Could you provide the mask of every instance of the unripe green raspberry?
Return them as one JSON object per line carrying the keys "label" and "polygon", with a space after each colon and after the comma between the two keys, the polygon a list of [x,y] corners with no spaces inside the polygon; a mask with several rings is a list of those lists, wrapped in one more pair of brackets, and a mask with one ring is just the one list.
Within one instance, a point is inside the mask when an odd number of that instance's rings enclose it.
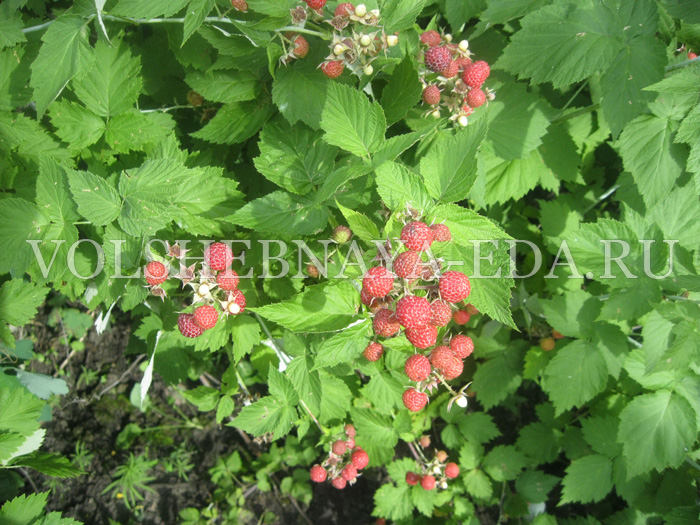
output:
{"label": "unripe green raspberry", "polygon": [[344,225],[340,225],[335,228],[330,238],[335,242],[339,244],[344,244],[348,242],[352,236],[352,232],[351,229]]}

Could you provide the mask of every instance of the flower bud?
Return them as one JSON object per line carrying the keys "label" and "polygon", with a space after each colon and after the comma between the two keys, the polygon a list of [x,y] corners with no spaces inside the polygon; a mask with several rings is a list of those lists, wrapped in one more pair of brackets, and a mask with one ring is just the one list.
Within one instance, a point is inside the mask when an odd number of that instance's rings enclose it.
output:
{"label": "flower bud", "polygon": [[397,45],[399,40],[397,36],[395,35],[388,35],[387,38],[387,45],[390,47],[396,46]]}
{"label": "flower bud", "polygon": [[360,4],[355,7],[355,15],[360,18],[365,16],[367,12],[367,8],[364,4]]}
{"label": "flower bud", "polygon": [[458,46],[461,51],[467,51],[469,46],[469,45],[467,40],[463,40],[459,42]]}

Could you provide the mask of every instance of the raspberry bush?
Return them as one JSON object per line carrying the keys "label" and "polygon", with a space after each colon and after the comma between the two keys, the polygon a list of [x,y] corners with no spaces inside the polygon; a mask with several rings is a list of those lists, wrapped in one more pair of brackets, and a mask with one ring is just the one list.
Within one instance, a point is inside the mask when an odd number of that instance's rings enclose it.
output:
{"label": "raspberry bush", "polygon": [[[0,5],[0,411],[0,511],[0,523],[42,523],[60,519],[46,503],[59,478],[93,475],[45,447],[43,423],[58,404],[71,403],[69,359],[42,376],[32,366],[48,359],[27,349],[41,331],[34,317],[54,304],[70,304],[91,315],[98,333],[125,322],[136,375],[130,400],[147,418],[155,384],[174,408],[189,402],[200,417],[182,431],[208,429],[217,441],[230,429],[236,441],[211,471],[211,500],[177,510],[183,523],[251,523],[254,492],[279,494],[301,514],[334,501],[372,500],[371,518],[356,504],[337,505],[340,523],[618,523],[693,523],[699,520],[700,336],[700,15],[695,3],[675,0],[432,1],[218,0],[55,2],[10,0]],[[147,503],[136,510],[128,493],[122,508],[136,521],[158,521]],[[44,474],[39,486],[27,480],[26,472]],[[285,477],[277,486],[267,477],[275,472]]]}

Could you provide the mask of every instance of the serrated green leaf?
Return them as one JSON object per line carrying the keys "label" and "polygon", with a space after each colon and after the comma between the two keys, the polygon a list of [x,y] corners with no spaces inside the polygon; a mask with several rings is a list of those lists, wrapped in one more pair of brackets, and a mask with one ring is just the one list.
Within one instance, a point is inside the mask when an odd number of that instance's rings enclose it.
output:
{"label": "serrated green leaf", "polygon": [[254,403],[243,408],[239,414],[230,424],[253,435],[258,436],[268,433],[272,433],[274,439],[281,437],[289,432],[297,419],[297,415],[296,410],[286,404],[282,399],[272,396],[267,396]]}
{"label": "serrated green leaf", "polygon": [[501,402],[509,395],[516,391],[522,382],[521,372],[523,355],[517,348],[511,348],[502,354],[479,365],[474,375],[473,385],[481,404],[487,409]]}
{"label": "serrated green leaf", "polygon": [[359,294],[349,282],[343,281],[334,283],[318,285],[309,287],[301,294],[290,300],[251,309],[263,317],[279,324],[290,330],[300,332],[328,332],[342,329],[356,319],[359,303]]}
{"label": "serrated green leaf", "polygon": [[22,31],[23,25],[22,19],[18,11],[14,12],[8,2],[0,6],[0,49],[7,47],[14,47],[15,45],[26,41],[26,37]]}
{"label": "serrated green leaf", "polygon": [[[256,98],[257,90],[257,82],[256,78],[252,73],[243,71],[219,70],[215,70],[204,73],[197,71],[189,73],[185,78],[185,82],[195,91],[201,95],[208,101],[226,103],[232,103],[252,100]],[[192,0],[195,1],[208,1],[206,0]]]}
{"label": "serrated green leaf", "polygon": [[412,27],[416,20],[417,16],[421,13],[428,0],[415,0],[411,2],[405,2],[401,0],[385,0],[381,5],[383,13],[387,13],[386,18],[383,20],[387,34],[403,30]]}
{"label": "serrated green leaf", "polygon": [[339,363],[352,362],[360,356],[368,343],[367,335],[369,335],[371,323],[364,321],[353,326],[347,328],[318,343],[317,353],[314,357],[314,364],[312,370],[333,366]]}
{"label": "serrated green leaf", "polygon": [[186,10],[183,28],[183,45],[190,37],[200,27],[207,15],[211,12],[215,5],[216,1],[214,0],[191,0]]}
{"label": "serrated green leaf", "polygon": [[101,118],[82,106],[66,100],[62,100],[53,104],[49,113],[52,123],[56,128],[56,133],[63,141],[68,143],[72,148],[79,149],[85,148],[97,142],[101,137],[105,130],[105,123]]}
{"label": "serrated green leaf", "polygon": [[381,106],[375,102],[370,102],[364,94],[351,87],[336,83],[331,83],[328,87],[326,100],[322,115],[320,126],[325,132],[324,139],[330,144],[337,146],[358,156],[368,158],[383,144],[386,127],[386,120]]}
{"label": "serrated green leaf", "polygon": [[143,18],[147,19],[162,16],[168,17],[176,13],[185,7],[189,0],[152,0],[148,2],[144,2],[141,0],[119,0],[116,6],[110,12],[110,14],[136,18]]}
{"label": "serrated green leaf", "polygon": [[556,355],[549,363],[544,373],[546,381],[543,386],[556,408],[556,415],[560,415],[564,411],[584,404],[603,391],[607,382],[608,374],[608,368],[604,357],[595,345],[583,340],[575,340],[564,347],[556,350]]}
{"label": "serrated green leaf", "polygon": [[44,510],[49,493],[47,492],[18,496],[4,504],[0,510],[0,521],[9,525],[23,525],[31,523],[40,517]]}
{"label": "serrated green leaf", "polygon": [[388,483],[381,486],[374,495],[375,510],[375,514],[391,520],[402,520],[411,516],[414,508],[411,498],[411,487],[405,484],[397,486]]}
{"label": "serrated green leaf", "polygon": [[516,484],[516,491],[526,498],[529,503],[543,503],[547,500],[549,492],[559,483],[560,479],[555,476],[550,475],[538,470],[526,470],[517,477]]}
{"label": "serrated green leaf", "polygon": [[503,481],[515,479],[526,464],[526,460],[523,454],[518,451],[515,447],[511,446],[499,445],[490,451],[485,457],[482,463],[483,470],[487,473],[496,481]]}
{"label": "serrated green leaf", "polygon": [[322,394],[321,401],[321,414],[320,419],[324,424],[335,423],[345,420],[348,411],[350,410],[353,397],[352,393],[344,381],[337,377],[328,374],[320,373]]}
{"label": "serrated green leaf", "polygon": [[117,152],[126,152],[134,150],[141,150],[145,145],[161,141],[175,128],[175,123],[169,115],[154,113],[144,114],[134,108],[110,118],[105,130],[105,143]]}
{"label": "serrated green leaf", "polygon": [[534,422],[521,428],[517,443],[518,448],[522,450],[528,457],[534,459],[538,464],[553,462],[559,456],[561,441],[561,432],[549,425],[539,422]]}
{"label": "serrated green leaf", "polygon": [[73,478],[83,473],[77,468],[66,458],[57,454],[51,453],[42,453],[38,452],[30,456],[21,457],[12,462],[12,466],[20,466],[32,468],[48,476],[63,478]]}
{"label": "serrated green leaf", "polygon": [[103,40],[98,40],[93,51],[95,65],[73,82],[73,89],[84,105],[95,114],[105,117],[109,117],[131,109],[137,101],[142,86],[141,65],[138,57],[133,57],[127,44],[121,41],[111,45]]}
{"label": "serrated green leaf", "polygon": [[401,164],[393,162],[387,162],[376,168],[377,191],[386,205],[393,210],[401,210],[408,204],[417,209],[426,210],[432,207],[432,200],[420,177]]}
{"label": "serrated green leaf", "polygon": [[397,122],[406,116],[409,110],[419,102],[422,94],[422,87],[416,70],[410,57],[407,55],[401,63],[396,66],[390,78],[382,92],[381,101],[381,105],[384,111],[388,125]]}
{"label": "serrated green leaf", "polygon": [[550,3],[550,0],[491,0],[484,11],[481,15],[480,20],[492,24],[503,24],[513,19],[522,17],[537,10],[541,7]]}
{"label": "serrated green leaf", "polygon": [[17,433],[23,436],[28,436],[35,432],[39,427],[39,423],[38,419],[45,403],[33,395],[23,388],[16,388],[11,390],[5,389],[0,389],[0,406],[4,407],[0,415],[0,429]]}
{"label": "serrated green leaf", "polygon": [[269,104],[258,101],[243,102],[227,104],[221,107],[213,118],[201,129],[191,134],[193,137],[217,144],[234,144],[243,142],[255,134],[272,115],[273,109]]}
{"label": "serrated green leaf", "polygon": [[618,425],[619,419],[615,416],[607,415],[588,417],[581,420],[581,424],[584,438],[594,452],[608,457],[612,459],[621,453],[622,449],[617,442]]}
{"label": "serrated green leaf", "polygon": [[[48,400],[53,394],[64,395],[68,393],[68,388],[66,383],[63,379],[51,377],[44,374],[31,373],[25,370],[17,370],[17,377],[22,384],[32,393],[41,399]],[[2,314],[0,311],[0,318]]]}
{"label": "serrated green leaf", "polygon": [[653,470],[661,471],[667,467],[676,468],[683,462],[687,450],[690,450],[697,436],[697,425],[693,409],[685,399],[669,391],[659,391],[652,394],[645,394],[634,398],[620,413],[620,423],[618,435],[618,441],[623,444],[623,454],[626,464],[628,478]]}
{"label": "serrated green leaf", "polygon": [[205,386],[199,386],[193,389],[184,391],[181,392],[184,398],[196,406],[201,411],[206,412],[214,409],[218,404],[220,396],[220,392],[213,388]]}
{"label": "serrated green leaf", "polygon": [[[483,148],[479,158],[480,168],[479,178],[483,178],[483,195],[476,194],[474,199],[481,200],[486,204],[504,203],[511,199],[516,200],[521,198],[540,183],[543,178],[548,176],[549,172],[539,151],[534,149],[526,158],[508,161],[496,156],[486,148]],[[471,194],[478,190],[480,185],[476,184]]]}
{"label": "serrated green leaf", "polygon": [[36,315],[38,307],[42,304],[49,289],[44,287],[40,287],[30,282],[25,282],[21,279],[12,279],[4,283],[0,289],[0,319],[18,327],[26,324]]}
{"label": "serrated green leaf", "polygon": [[318,371],[313,370],[314,362],[310,356],[305,355],[303,356],[295,357],[287,366],[286,372],[299,395],[305,402],[311,411],[318,416],[321,410],[322,392],[321,378]]}
{"label": "serrated green leaf", "polygon": [[334,169],[336,156],[338,151],[335,147],[325,144],[321,139],[321,134],[313,131],[300,124],[292,127],[282,119],[278,119],[265,125],[260,135],[260,156],[254,159],[256,169],[269,180],[291,192],[301,195],[306,195],[323,182]]}
{"label": "serrated green leaf", "polygon": [[10,151],[15,150],[20,155],[32,166],[37,165],[41,156],[48,156],[67,163],[71,157],[71,152],[54,140],[41,126],[37,120],[27,117],[20,113],[0,112],[0,150]]}
{"label": "serrated green leaf", "polygon": [[350,209],[343,206],[336,201],[336,204],[348,223],[348,224],[354,235],[367,242],[371,242],[380,239],[380,234],[378,228],[374,222],[364,214]]}
{"label": "serrated green leaf", "polygon": [[601,307],[599,300],[582,291],[576,290],[562,295],[558,295],[548,300],[540,300],[540,304],[546,316],[547,322],[556,330],[566,336],[581,338],[592,336],[592,324],[599,315]]}
{"label": "serrated green leaf", "polygon": [[236,224],[259,231],[289,235],[307,235],[320,231],[326,226],[328,219],[328,209],[324,206],[316,204],[315,200],[309,197],[295,195],[282,191],[277,191],[252,201],[236,211],[230,221]]}
{"label": "serrated green leaf", "polygon": [[680,245],[692,250],[697,249],[697,242],[700,237],[700,203],[695,192],[686,188],[677,188],[656,203],[654,207],[649,210],[651,217],[663,232],[665,239],[679,240]]}
{"label": "serrated green leaf", "polygon": [[31,99],[31,90],[29,85],[30,71],[28,61],[22,59],[25,53],[25,49],[21,48],[16,48],[12,49],[0,49],[0,109],[5,110],[12,110],[16,107],[28,104]]}
{"label": "serrated green leaf", "polygon": [[460,201],[466,198],[477,176],[477,159],[481,144],[486,135],[487,125],[485,120],[481,119],[455,135],[439,139],[433,147],[420,160],[420,170],[425,182],[426,187],[431,196],[439,202],[453,202]]}
{"label": "serrated green leaf", "polygon": [[367,384],[362,388],[362,392],[365,398],[371,400],[374,409],[383,414],[391,414],[394,409],[403,407],[402,400],[402,396],[405,389],[404,380],[400,380],[392,374],[385,371],[384,372],[374,375]]}
{"label": "serrated green leaf", "polygon": [[468,494],[479,500],[488,500],[491,496],[493,492],[493,488],[487,475],[482,470],[475,469],[465,474],[463,478],[465,488]]}
{"label": "serrated green leaf", "polygon": [[567,467],[565,476],[562,482],[563,486],[561,504],[576,502],[586,503],[600,501],[613,489],[612,474],[613,463],[609,458],[595,454],[576,459]]}
{"label": "serrated green leaf", "polygon": [[85,20],[80,16],[69,14],[63,14],[53,21],[42,37],[42,45],[38,55],[32,64],[31,86],[33,87],[38,116],[42,116],[48,107],[59,95],[71,78],[85,67],[89,50],[88,39],[88,31]]}
{"label": "serrated green leaf", "polygon": [[260,327],[256,320],[248,316],[237,316],[235,320],[232,322],[231,335],[234,347],[234,355],[237,362],[252,350],[254,346],[260,342],[261,338]]}
{"label": "serrated green leaf", "polygon": [[370,458],[370,466],[379,465],[389,462],[394,455],[394,448],[398,442],[398,435],[393,427],[390,418],[379,414],[375,410],[353,408],[351,411],[352,420],[357,430],[356,443],[367,451]]}
{"label": "serrated green leaf", "polygon": [[521,77],[528,77],[534,83],[552,82],[555,88],[561,88],[582,80],[607,66],[622,46],[624,36],[623,27],[618,18],[603,0],[592,0],[585,3],[562,2],[551,6],[544,7],[528,15],[521,20],[521,28],[514,36],[495,66],[504,69]]}
{"label": "serrated green leaf", "polygon": [[72,170],[68,172],[69,185],[80,214],[95,225],[100,226],[108,224],[118,217],[122,210],[122,203],[118,193],[112,185],[103,178],[86,171],[78,171]]}
{"label": "serrated green leaf", "polygon": [[[310,60],[301,61],[279,70],[273,83],[272,92],[273,101],[291,125],[301,121],[315,130],[320,128],[321,118],[326,100],[326,92],[329,85],[328,79],[317,66]],[[305,96],[298,96],[301,92]]]}

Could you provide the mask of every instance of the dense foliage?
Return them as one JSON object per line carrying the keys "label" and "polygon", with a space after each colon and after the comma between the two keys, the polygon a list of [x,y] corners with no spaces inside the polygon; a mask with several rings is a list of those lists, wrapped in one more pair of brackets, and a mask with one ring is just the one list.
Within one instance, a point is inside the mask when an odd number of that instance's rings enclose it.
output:
{"label": "dense foliage", "polygon": [[[9,481],[19,467],[58,477],[82,475],[81,467],[42,447],[48,398],[68,392],[61,378],[32,373],[31,333],[23,331],[47,298],[61,297],[96,313],[100,332],[116,311],[128,313],[132,327],[130,348],[148,363],[133,402],[143,406],[155,381],[175,387],[211,421],[246,431],[269,449],[251,467],[232,454],[214,472],[219,516],[203,508],[182,510],[185,523],[238,523],[245,497],[226,475],[247,470],[262,491],[271,489],[264,473],[286,466],[295,470],[283,490],[305,504],[313,498],[309,468],[321,463],[352,481],[366,458],[384,482],[374,496],[374,516],[398,523],[478,523],[528,517],[536,523],[692,523],[698,520],[700,397],[700,61],[700,7],[691,0],[368,0],[365,11],[337,15],[334,1],[316,11],[290,0],[183,0],[5,1],[0,5],[0,336],[0,480]],[[425,389],[423,369],[407,369],[407,357],[431,352],[406,333],[377,338],[376,306],[361,299],[363,276],[390,249],[396,257],[406,222],[447,225],[452,240],[432,243],[431,255],[470,277],[470,295],[451,302],[460,315],[436,329],[438,341],[466,333],[475,345],[454,379],[435,380],[425,409],[405,399],[406,387]],[[3,493],[2,523],[75,523],[45,507],[47,492],[25,495]],[[212,241],[232,241],[237,299],[199,286],[216,278],[205,248]],[[119,476],[140,472],[125,491],[129,508],[147,491],[149,462],[133,454]],[[395,283],[393,302],[407,294],[436,299],[439,268],[434,264],[422,281]],[[180,257],[191,273],[147,283],[143,267],[152,260],[180,272]],[[212,328],[183,327],[199,301],[215,306]],[[442,64],[472,55],[491,69],[480,93],[485,67],[467,79],[467,62],[448,75]],[[379,355],[364,351],[375,339],[384,347]],[[338,225],[350,227],[353,236],[338,238]]]}

